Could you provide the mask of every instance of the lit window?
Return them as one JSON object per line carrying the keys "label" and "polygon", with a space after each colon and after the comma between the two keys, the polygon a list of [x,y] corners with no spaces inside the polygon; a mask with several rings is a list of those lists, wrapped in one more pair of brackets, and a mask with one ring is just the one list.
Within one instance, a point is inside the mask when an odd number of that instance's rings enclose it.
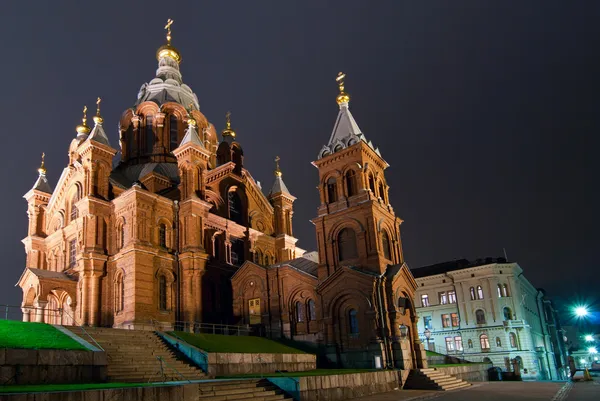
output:
{"label": "lit window", "polygon": [[489,350],[490,350],[490,346],[488,336],[484,334],[483,333],[480,337],[480,344],[482,351]]}
{"label": "lit window", "polygon": [[448,302],[451,304],[453,304],[457,302],[456,296],[456,292],[455,291],[451,291],[449,292],[448,293]]}
{"label": "lit window", "polygon": [[455,348],[458,351],[463,351],[462,337],[458,336],[456,336],[455,338],[454,336]]}
{"label": "lit window", "polygon": [[449,314],[442,314],[441,318],[442,320],[442,327],[447,328],[448,326],[449,328],[451,323],[450,316]]}
{"label": "lit window", "polygon": [[497,289],[498,293],[498,297],[503,297],[502,291],[502,287],[501,284],[498,284]]}
{"label": "lit window", "polygon": [[424,325],[425,329],[432,329],[432,325],[431,323],[432,319],[431,316],[425,316],[424,319]]}
{"label": "lit window", "polygon": [[424,294],[422,295],[421,296],[422,306],[425,307],[429,306],[429,304],[428,295]]}
{"label": "lit window", "polygon": [[249,316],[250,324],[260,324],[261,322],[261,305],[260,298],[255,298],[248,301],[249,309]]}
{"label": "lit window", "polygon": [[486,324],[485,313],[483,310],[479,309],[476,312],[476,323],[479,324]]}
{"label": "lit window", "polygon": [[69,267],[74,267],[76,263],[76,240],[74,239],[69,242]]}
{"label": "lit window", "polygon": [[503,284],[502,288],[502,292],[504,297],[508,297],[509,295],[508,288],[506,284]]}
{"label": "lit window", "polygon": [[349,318],[349,324],[350,334],[353,335],[357,335],[359,332],[357,316],[357,312],[355,309],[351,309],[348,314]]}
{"label": "lit window", "polygon": [[447,351],[454,351],[454,342],[452,337],[445,337],[445,339],[446,347]]}
{"label": "lit window", "polygon": [[459,325],[459,318],[457,313],[451,313],[451,319],[453,328],[454,327],[458,327]]}
{"label": "lit window", "polygon": [[439,303],[442,305],[444,305],[448,303],[447,300],[447,296],[445,292],[442,292],[438,294],[439,296]]}
{"label": "lit window", "polygon": [[470,287],[470,296],[471,300],[475,300],[476,298],[475,290],[474,287]]}
{"label": "lit window", "polygon": [[477,289],[477,295],[478,299],[484,299],[483,291],[481,286],[478,286]]}

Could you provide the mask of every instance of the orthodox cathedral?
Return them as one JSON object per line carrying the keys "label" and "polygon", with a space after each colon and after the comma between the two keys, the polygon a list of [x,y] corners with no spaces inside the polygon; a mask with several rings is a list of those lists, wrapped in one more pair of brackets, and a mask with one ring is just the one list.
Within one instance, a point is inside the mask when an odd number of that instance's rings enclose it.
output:
{"label": "orthodox cathedral", "polygon": [[[403,368],[423,367],[425,356],[417,331],[414,298],[417,285],[404,260],[400,234],[401,221],[390,204],[384,172],[388,165],[376,147],[366,138],[351,114],[342,72],[337,76],[339,110],[331,136],[312,164],[318,170],[320,205],[314,220],[318,250],[310,253],[298,247],[292,228],[294,197],[288,190],[277,162],[273,186],[266,195],[244,165],[244,153],[227,113],[225,127],[218,136],[215,126],[201,113],[197,95],[183,81],[180,69],[181,54],[171,43],[171,19],[167,25],[167,43],[158,49],[156,77],[141,86],[135,102],[120,116],[118,148],[114,147],[105,131],[98,98],[93,129],[87,126],[86,110],[68,149],[69,161],[54,190],[48,181],[43,159],[35,186],[25,195],[29,225],[25,240],[26,267],[18,282],[23,292],[23,320],[144,330],[150,323],[171,329],[177,321],[246,325],[274,335],[318,344],[332,362],[345,366],[371,366],[375,363]],[[113,167],[113,159],[120,149],[121,158]]]}

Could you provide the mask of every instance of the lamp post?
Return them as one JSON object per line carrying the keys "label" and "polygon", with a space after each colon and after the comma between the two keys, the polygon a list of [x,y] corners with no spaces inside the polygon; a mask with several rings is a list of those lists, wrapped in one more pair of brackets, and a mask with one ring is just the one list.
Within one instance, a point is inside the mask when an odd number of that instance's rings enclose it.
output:
{"label": "lamp post", "polygon": [[426,336],[427,346],[427,350],[431,350],[430,349],[429,343],[431,335],[431,332],[427,327],[424,332],[425,338]]}

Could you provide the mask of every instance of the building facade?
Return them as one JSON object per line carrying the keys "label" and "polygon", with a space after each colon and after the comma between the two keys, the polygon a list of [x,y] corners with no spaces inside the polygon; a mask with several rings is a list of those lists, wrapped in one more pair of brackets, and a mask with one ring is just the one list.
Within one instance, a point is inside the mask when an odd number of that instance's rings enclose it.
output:
{"label": "building facade", "polygon": [[566,377],[565,366],[566,356],[563,347],[556,341],[562,341],[562,334],[555,315],[549,316],[549,305],[544,293],[535,288],[525,277],[521,268],[517,263],[507,263],[504,258],[495,259],[489,258],[475,262],[460,260],[414,269],[413,273],[418,287],[416,294],[417,310],[419,317],[419,335],[429,349],[442,354],[452,355],[474,362],[489,362],[505,371],[514,371],[514,362],[518,363],[522,377],[526,379],[561,379]]}
{"label": "building facade", "polygon": [[177,321],[246,324],[260,330],[318,344],[333,364],[358,367],[391,366],[407,369],[426,366],[425,352],[418,336],[414,300],[416,282],[404,261],[400,235],[401,221],[390,204],[384,171],[388,166],[377,148],[364,136],[349,110],[349,95],[344,92],[343,73],[339,77],[338,114],[331,137],[312,164],[317,168],[320,203],[315,219],[318,250],[307,254],[296,243],[292,228],[294,197],[285,185],[277,159],[274,183],[267,195],[244,166],[244,151],[228,115],[220,139],[215,128],[201,112],[197,96],[182,80],[179,51],[171,45],[170,21],[166,44],[158,49],[156,77],[141,86],[135,103],[121,114],[119,130],[120,159],[113,168],[113,159],[117,153],[104,130],[99,101],[92,130],[87,125],[86,109],[69,147],[69,161],[54,190],[49,184],[43,164],[37,181],[27,195],[29,227],[24,243],[27,256],[26,267],[18,283],[23,291],[23,319],[62,324],[75,324],[134,329],[156,324],[171,328]]}

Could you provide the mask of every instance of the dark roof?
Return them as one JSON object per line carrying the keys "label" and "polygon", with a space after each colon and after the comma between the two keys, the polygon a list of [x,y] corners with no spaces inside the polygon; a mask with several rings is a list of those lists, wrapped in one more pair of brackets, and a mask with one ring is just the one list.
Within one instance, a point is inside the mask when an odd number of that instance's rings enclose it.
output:
{"label": "dark roof", "polygon": [[76,279],[68,275],[63,272],[57,272],[45,270],[34,268],[28,268],[33,274],[40,278],[44,278],[53,279],[63,280],[76,281]]}
{"label": "dark roof", "polygon": [[130,188],[134,182],[138,181],[146,175],[152,172],[162,175],[170,179],[174,185],[179,183],[178,167],[176,163],[147,163],[143,164],[136,164],[132,165],[122,164],[116,167],[111,173],[110,178],[112,183],[123,188]]}
{"label": "dark roof", "polygon": [[286,266],[291,266],[291,267],[306,273],[312,276],[317,277],[318,262],[317,256],[317,252],[307,252],[304,256],[291,260],[277,264],[272,265],[267,268],[274,268]]}
{"label": "dark roof", "polygon": [[414,278],[418,278],[440,274],[472,267],[495,263],[505,263],[507,262],[505,258],[493,258],[489,257],[487,258],[478,259],[474,261],[470,261],[466,259],[460,259],[417,268],[411,270]]}

